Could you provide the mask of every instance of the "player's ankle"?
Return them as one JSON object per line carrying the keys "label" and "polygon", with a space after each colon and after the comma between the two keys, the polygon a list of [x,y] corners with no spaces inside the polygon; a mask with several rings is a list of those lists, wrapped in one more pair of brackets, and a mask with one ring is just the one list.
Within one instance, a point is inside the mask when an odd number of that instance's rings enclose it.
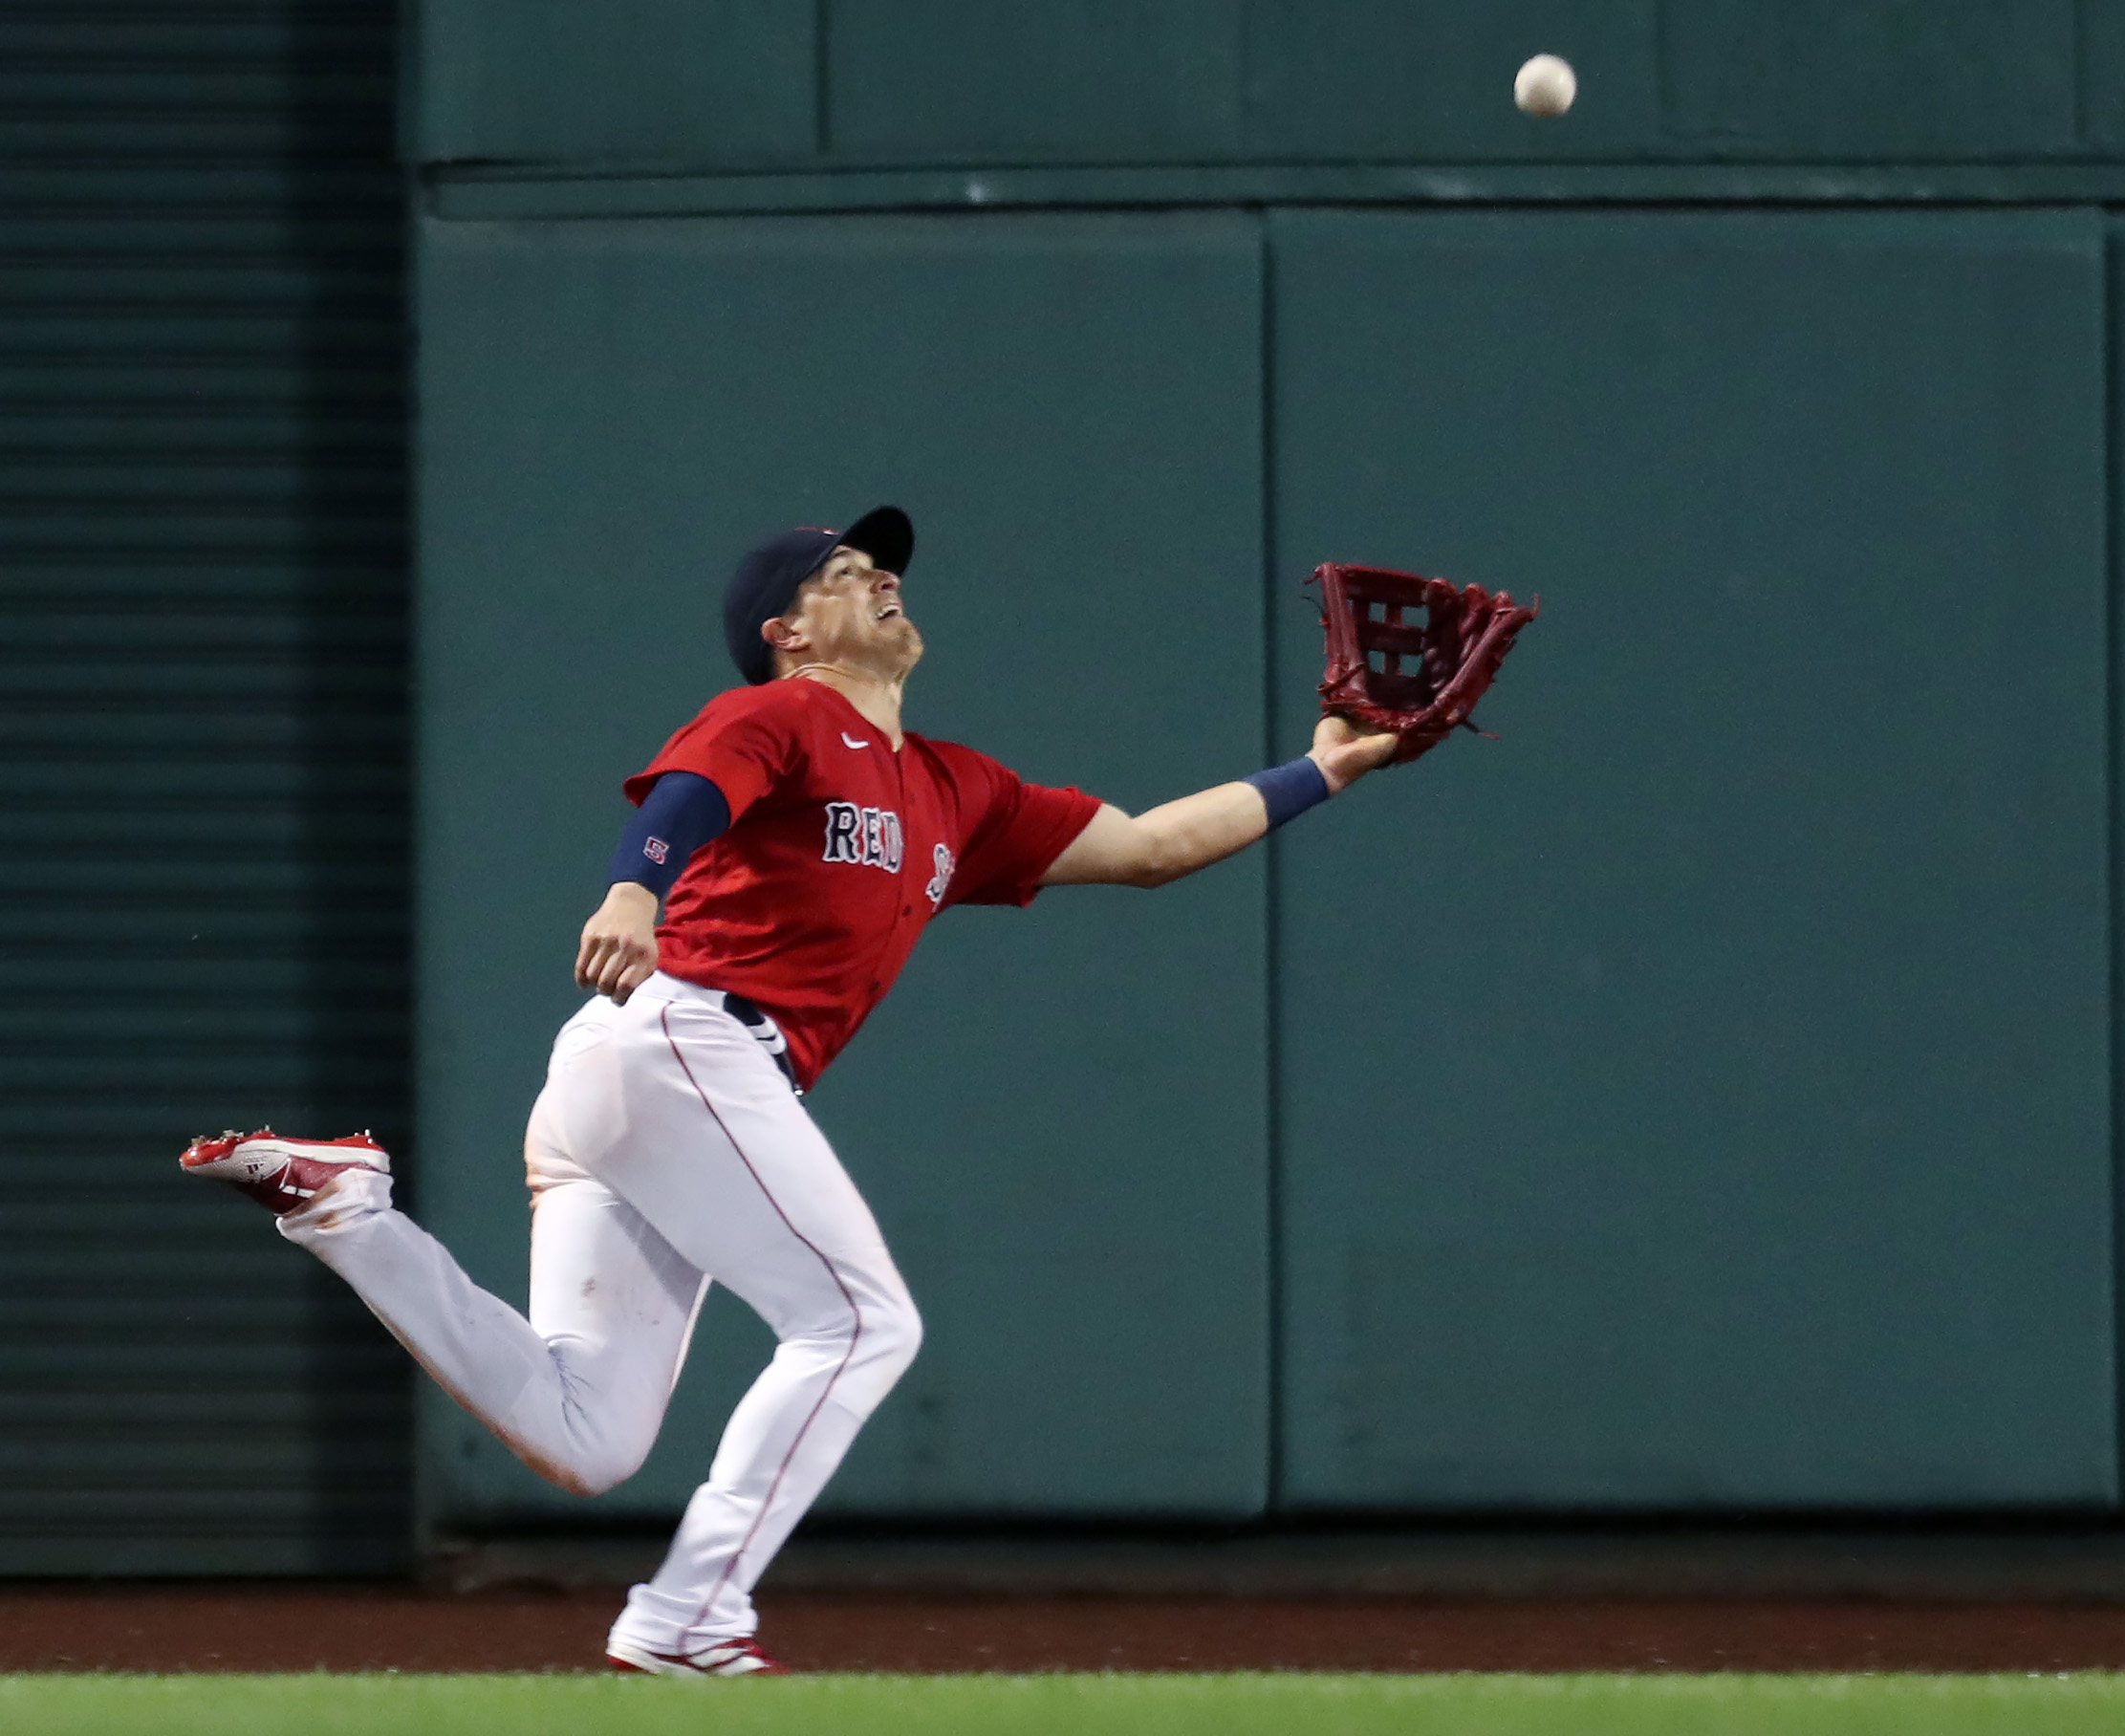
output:
{"label": "player's ankle", "polygon": [[329,1179],[303,1205],[281,1216],[278,1221],[282,1233],[292,1239],[335,1235],[346,1232],[361,1221],[392,1208],[391,1175],[363,1167],[351,1167]]}

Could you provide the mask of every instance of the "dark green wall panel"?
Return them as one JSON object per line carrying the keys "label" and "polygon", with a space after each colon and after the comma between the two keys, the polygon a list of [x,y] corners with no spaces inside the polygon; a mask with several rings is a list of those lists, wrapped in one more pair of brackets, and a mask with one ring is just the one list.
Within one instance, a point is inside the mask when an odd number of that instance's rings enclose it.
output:
{"label": "dark green wall panel", "polygon": [[2087,143],[2107,156],[2115,156],[2125,151],[2125,9],[2111,0],[2083,0],[2081,17],[2082,39],[2080,98]]}
{"label": "dark green wall panel", "polygon": [[[908,596],[932,649],[911,690],[910,723],[1136,807],[1254,768],[1264,748],[1258,226],[1231,216],[425,226],[423,244],[422,1210],[484,1282],[521,1294],[525,1220],[516,1146],[553,1029],[575,1002],[568,962],[623,811],[616,783],[728,677],[712,622],[724,572],[750,539],[787,523],[835,523],[884,498],[906,504],[922,528]],[[1253,1512],[1263,1505],[1268,1449],[1265,866],[1255,857],[1160,894],[1051,892],[1030,912],[958,912],[927,940],[899,989],[816,1094],[815,1110],[878,1210],[931,1327],[922,1359],[863,1438],[831,1499],[843,1509]],[[737,1310],[711,1306],[658,1456],[604,1510],[669,1510],[704,1473],[724,1411],[768,1346]],[[438,1400],[428,1442],[445,1514],[580,1508],[520,1472],[473,1424]],[[1171,608],[1192,621],[1186,658],[1125,624]]]}
{"label": "dark green wall panel", "polygon": [[[2011,162],[2121,150],[2119,8],[2110,0],[1488,0],[1481,7],[1425,0],[1386,7],[1364,0],[417,0],[418,60],[409,152],[420,163],[724,171],[863,164],[1635,162],[1748,160],[1860,163]],[[1580,101],[1566,118],[1537,121],[1513,108],[1510,80],[1527,55],[1563,53],[1580,72]]]}
{"label": "dark green wall panel", "polygon": [[807,157],[815,145],[816,9],[807,0],[421,0],[413,152],[421,161],[654,164],[707,161],[736,164]]}
{"label": "dark green wall panel", "polygon": [[[1384,7],[1372,0],[1253,0],[1248,49],[1248,142],[1252,156],[1380,159],[1573,159],[1648,154],[1659,149],[1658,6],[1651,0],[1494,0],[1477,7],[1445,0]],[[1567,117],[1540,119],[1522,115],[1512,101],[1513,76],[1529,54],[1562,54],[1579,74],[1582,97]]]}
{"label": "dark green wall panel", "polygon": [[1823,156],[1845,160],[2020,157],[2072,150],[2080,141],[2076,109],[2076,0],[1707,0],[1663,8],[1663,57],[1670,127],[1679,143],[1728,154]]}
{"label": "dark green wall panel", "polygon": [[1996,1505],[2114,1500],[2104,489],[2103,271],[2098,222],[2088,215],[1320,215],[1271,220],[1278,686],[1287,751],[1306,728],[1319,628],[1296,580],[1320,558],[1373,559],[1545,595],[1545,608],[1483,712],[1499,742],[1462,737],[1285,834],[1279,886],[1283,1480],[1287,1507]]}
{"label": "dark green wall panel", "polygon": [[1224,158],[1240,148],[1242,0],[1165,0],[1152,8],[1132,0],[1048,0],[1042,5],[998,5],[992,0],[828,0],[828,133],[834,151],[860,157],[1067,160]]}

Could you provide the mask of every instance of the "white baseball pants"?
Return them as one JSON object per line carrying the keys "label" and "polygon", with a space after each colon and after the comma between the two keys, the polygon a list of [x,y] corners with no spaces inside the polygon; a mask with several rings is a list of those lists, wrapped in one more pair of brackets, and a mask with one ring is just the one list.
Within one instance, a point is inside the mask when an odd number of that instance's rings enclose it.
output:
{"label": "white baseball pants", "polygon": [[660,1652],[683,1652],[756,1631],[751,1587],[833,1473],[860,1426],[916,1355],[921,1320],[868,1208],[759,1038],[723,1008],[723,996],[658,973],[621,1007],[594,999],[560,1031],[525,1141],[533,1204],[530,1319],[474,1285],[440,1243],[389,1204],[389,1178],[357,1170],[279,1225],[338,1272],[447,1392],[543,1477],[578,1494],[598,1494],[639,1469],[656,1437],[708,1283],[723,1282],[768,1322],[780,1342],[771,1361],[739,1404],[658,1574],[633,1590],[613,1636]]}

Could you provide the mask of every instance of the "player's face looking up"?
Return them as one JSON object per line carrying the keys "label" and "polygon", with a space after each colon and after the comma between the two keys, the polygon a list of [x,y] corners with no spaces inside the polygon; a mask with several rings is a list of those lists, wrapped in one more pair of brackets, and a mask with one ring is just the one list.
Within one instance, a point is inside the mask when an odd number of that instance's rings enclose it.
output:
{"label": "player's face looking up", "polygon": [[905,614],[899,576],[875,566],[865,553],[840,546],[799,589],[788,613],[764,623],[761,632],[774,649],[778,675],[808,664],[826,664],[888,680],[901,679],[922,655],[922,638]]}

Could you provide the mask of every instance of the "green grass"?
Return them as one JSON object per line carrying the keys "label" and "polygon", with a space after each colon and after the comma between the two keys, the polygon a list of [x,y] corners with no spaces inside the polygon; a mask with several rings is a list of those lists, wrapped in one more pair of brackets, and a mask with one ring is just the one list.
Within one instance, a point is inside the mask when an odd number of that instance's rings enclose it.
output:
{"label": "green grass", "polygon": [[2125,1730],[2125,1676],[1446,1676],[1414,1677],[1298,1675],[943,1677],[822,1676],[716,1684],[566,1676],[0,1676],[0,1730],[11,1736],[661,1736],[706,1731],[803,1736],[829,1732],[866,1736],[1041,1736],[1069,1731],[1102,1736],[1332,1736],[1436,1731],[1457,1736],[1724,1736],[1909,1732],[1919,1736],[2071,1736]]}

